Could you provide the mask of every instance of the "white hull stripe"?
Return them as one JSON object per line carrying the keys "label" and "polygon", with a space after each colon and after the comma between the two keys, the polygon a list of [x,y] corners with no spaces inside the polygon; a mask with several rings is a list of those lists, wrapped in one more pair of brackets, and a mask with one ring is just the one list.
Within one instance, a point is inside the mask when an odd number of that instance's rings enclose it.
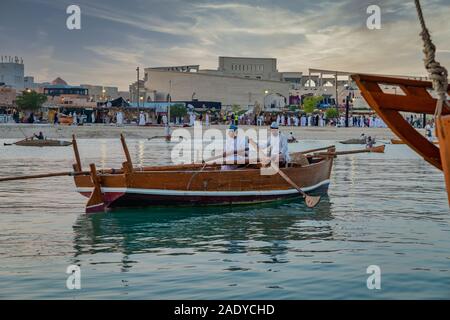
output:
{"label": "white hull stripe", "polygon": [[[299,192],[295,189],[278,190],[256,191],[189,191],[175,190],[153,189],[118,188],[101,188],[102,193],[125,193],[134,194],[153,195],[176,196],[210,196],[214,197],[221,196],[261,196],[284,195],[295,194]],[[303,192],[308,192],[329,184],[331,180],[324,180],[318,184],[311,186],[302,188]],[[82,193],[91,193],[93,188],[77,188],[77,192]]]}

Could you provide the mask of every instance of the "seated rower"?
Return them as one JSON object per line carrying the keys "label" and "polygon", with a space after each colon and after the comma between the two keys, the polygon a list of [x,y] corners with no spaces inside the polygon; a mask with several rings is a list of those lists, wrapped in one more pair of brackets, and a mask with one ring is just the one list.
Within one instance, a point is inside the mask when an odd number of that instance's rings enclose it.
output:
{"label": "seated rower", "polygon": [[367,139],[366,146],[366,148],[372,148],[374,146],[375,142],[370,135]]}
{"label": "seated rower", "polygon": [[267,149],[267,157],[272,161],[278,161],[280,166],[287,166],[291,160],[290,157],[287,137],[279,130],[279,125],[275,122],[271,123],[270,131],[271,135],[270,135],[266,144],[262,144],[258,145],[250,138],[250,142],[254,148]]}
{"label": "seated rower", "polygon": [[39,132],[39,135],[34,134],[34,137],[38,139],[39,140],[44,140],[44,136],[42,132]]}
{"label": "seated rower", "polygon": [[247,162],[248,158],[249,142],[248,137],[239,135],[237,125],[231,124],[228,130],[225,143],[223,156],[225,165],[222,166],[222,170],[229,170],[235,167],[236,164],[244,164]]}

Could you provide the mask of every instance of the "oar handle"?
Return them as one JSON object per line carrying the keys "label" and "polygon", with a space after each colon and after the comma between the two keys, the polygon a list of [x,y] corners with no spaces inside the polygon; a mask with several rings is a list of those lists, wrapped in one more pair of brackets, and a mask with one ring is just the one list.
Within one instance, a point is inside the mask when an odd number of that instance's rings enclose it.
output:
{"label": "oar handle", "polygon": [[293,154],[306,154],[314,152],[322,151],[323,150],[327,150],[333,148],[335,148],[335,145],[331,145],[331,146],[319,148],[307,150],[296,153]]}
{"label": "oar handle", "polygon": [[[229,154],[229,155],[225,152],[224,152],[220,155],[219,155],[209,158],[203,161],[205,162],[205,163],[222,158],[226,158],[227,156],[231,156],[235,154]],[[244,148],[239,150],[235,153],[240,154],[247,151],[247,148]]]}
{"label": "oar handle", "polygon": [[68,176],[72,176],[85,175],[91,173],[89,172],[58,172],[60,173],[56,173],[42,174],[25,176],[15,177],[10,177],[0,178],[0,182],[13,181],[23,180],[34,179],[46,178],[55,177]]}

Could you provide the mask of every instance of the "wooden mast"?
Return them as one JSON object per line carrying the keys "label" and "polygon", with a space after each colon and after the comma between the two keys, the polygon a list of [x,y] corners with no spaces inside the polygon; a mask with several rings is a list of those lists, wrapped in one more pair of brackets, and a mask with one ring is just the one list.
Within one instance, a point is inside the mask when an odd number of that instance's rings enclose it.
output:
{"label": "wooden mast", "polygon": [[72,142],[76,163],[73,167],[74,167],[75,172],[81,172],[82,170],[82,165],[81,161],[78,147],[75,135],[72,135]]}

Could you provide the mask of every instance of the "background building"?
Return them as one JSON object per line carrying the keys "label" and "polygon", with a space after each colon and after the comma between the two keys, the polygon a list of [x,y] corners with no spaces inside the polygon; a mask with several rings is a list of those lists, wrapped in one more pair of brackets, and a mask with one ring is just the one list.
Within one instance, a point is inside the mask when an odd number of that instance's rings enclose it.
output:
{"label": "background building", "polygon": [[[139,98],[138,97],[138,83],[137,81],[130,84],[129,89],[129,101],[133,103],[137,103],[139,99],[139,102],[139,103],[156,101],[155,98],[154,93],[148,90],[145,84],[147,82],[144,80],[139,80]],[[161,100],[159,101],[167,101],[165,98]]]}
{"label": "background building", "polygon": [[119,97],[119,92],[117,87],[103,86],[97,85],[81,84],[80,86],[84,88],[88,89],[90,99],[93,101],[97,101],[99,102],[104,101],[108,101],[116,99]]}
{"label": "background building", "polygon": [[0,56],[0,82],[4,83],[9,86],[18,90],[24,90],[24,68],[23,59],[18,57],[4,56]]}
{"label": "background building", "polygon": [[282,80],[282,74],[278,72],[276,59],[258,58],[219,57],[219,65],[217,70],[201,70],[198,65],[192,65],[172,67],[145,68],[145,88],[148,93],[152,93],[154,101],[168,101],[169,95],[172,101],[212,101],[221,103],[223,107],[230,107],[237,104],[244,109],[248,109],[256,105],[263,106],[267,109],[278,109],[284,107],[289,101],[289,92],[290,84]]}
{"label": "background building", "polygon": [[53,81],[51,85],[47,85],[42,88],[43,92],[47,97],[47,101],[45,105],[48,107],[54,107],[77,108],[92,108],[96,106],[96,102],[91,102],[89,94],[89,90],[81,86],[73,86],[69,85],[62,79],[58,77]]}
{"label": "background building", "polygon": [[3,85],[5,84],[0,83],[0,107],[11,107],[15,104],[16,96],[16,90],[13,88],[9,86]]}

